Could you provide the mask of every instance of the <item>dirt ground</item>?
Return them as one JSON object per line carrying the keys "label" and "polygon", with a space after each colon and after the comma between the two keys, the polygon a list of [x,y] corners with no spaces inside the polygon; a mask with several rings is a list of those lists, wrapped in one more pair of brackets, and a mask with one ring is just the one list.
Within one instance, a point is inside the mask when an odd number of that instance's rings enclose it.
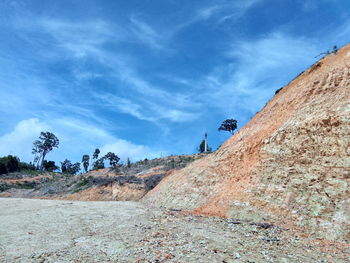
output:
{"label": "dirt ground", "polygon": [[0,198],[0,262],[284,262],[350,262],[350,250],[348,244],[325,244],[320,241],[298,236],[290,230],[260,222],[247,222],[231,219],[211,218],[187,215],[179,211],[169,211],[147,207],[143,203],[133,202],[90,202]]}

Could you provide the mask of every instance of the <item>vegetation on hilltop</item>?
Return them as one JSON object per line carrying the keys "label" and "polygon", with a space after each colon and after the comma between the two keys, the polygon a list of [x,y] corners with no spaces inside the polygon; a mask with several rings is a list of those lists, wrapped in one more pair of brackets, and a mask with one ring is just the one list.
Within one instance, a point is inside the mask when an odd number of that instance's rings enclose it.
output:
{"label": "vegetation on hilltop", "polygon": [[[41,132],[37,140],[33,141],[32,152],[34,158],[33,162],[27,163],[20,161],[18,157],[10,155],[0,158],[0,174],[5,174],[22,171],[53,172],[60,172],[63,174],[69,174],[76,175],[82,170],[81,165],[83,168],[83,172],[87,173],[90,170],[96,170],[105,168],[107,164],[108,166],[116,171],[123,171],[128,173],[135,170],[140,170],[140,166],[143,169],[149,166],[148,160],[147,158],[134,164],[127,157],[126,165],[120,164],[120,157],[116,154],[112,152],[109,152],[103,156],[100,156],[100,149],[96,148],[92,154],[91,159],[89,154],[84,154],[82,157],[81,162],[76,162],[74,163],[67,158],[58,165],[54,161],[46,160],[46,156],[55,148],[59,147],[60,142],[57,136],[51,132],[47,131],[45,132]],[[228,131],[233,135],[233,131],[237,129],[237,121],[233,119],[226,119],[221,125],[218,130]],[[207,135],[207,133],[197,149],[199,153],[210,153],[213,149],[208,146]],[[165,164],[172,169],[176,169],[179,166],[175,159],[171,159],[170,163]],[[180,159],[181,166],[188,163],[186,159]],[[160,159],[159,158],[151,161],[152,164],[156,164]]]}

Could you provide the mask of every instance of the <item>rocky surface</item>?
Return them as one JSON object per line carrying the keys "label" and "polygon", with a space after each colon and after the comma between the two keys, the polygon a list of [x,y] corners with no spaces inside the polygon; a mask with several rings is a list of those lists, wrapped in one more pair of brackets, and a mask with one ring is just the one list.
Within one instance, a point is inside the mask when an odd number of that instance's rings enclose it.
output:
{"label": "rocky surface", "polygon": [[153,205],[179,209],[188,209],[198,214],[219,216],[252,220],[268,220],[288,227],[292,227],[313,237],[350,242],[350,46],[346,46],[336,54],[332,54],[322,59],[278,92],[251,121],[214,153],[165,178],[157,187],[146,195],[144,201]]}
{"label": "rocky surface", "polygon": [[204,217],[184,214],[180,211],[172,211],[160,209],[152,209],[136,202],[90,202],[24,199],[10,199],[0,198],[0,262],[148,262],[246,262],[305,262],[342,263],[349,262],[350,247],[346,244],[331,242],[327,243],[299,236],[290,229],[279,228],[266,222],[256,222],[237,219],[233,220],[211,217]]}

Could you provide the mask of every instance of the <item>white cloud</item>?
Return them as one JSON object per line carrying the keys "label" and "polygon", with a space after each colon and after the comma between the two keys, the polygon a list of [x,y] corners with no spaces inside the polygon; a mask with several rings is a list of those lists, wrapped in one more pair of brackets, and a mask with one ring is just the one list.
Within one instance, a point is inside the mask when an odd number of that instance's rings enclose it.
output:
{"label": "white cloud", "polygon": [[47,158],[51,160],[55,160],[57,164],[61,161],[67,158],[75,162],[80,161],[83,154],[92,154],[95,148],[101,148],[101,155],[110,151],[114,152],[124,160],[128,157],[134,161],[146,158],[150,159],[161,155],[161,151],[156,151],[147,146],[135,144],[129,141],[114,136],[107,131],[97,126],[79,120],[66,118],[56,119],[52,119],[49,123],[43,122],[36,118],[32,118],[26,120],[20,121],[11,132],[0,136],[0,156],[10,155],[9,154],[17,156],[23,161],[30,162],[33,156],[31,152],[33,142],[37,139],[42,131],[51,131],[59,138],[60,142],[59,147],[48,154]]}
{"label": "white cloud", "polygon": [[147,147],[143,145],[136,145],[128,141],[120,139],[118,139],[114,141],[114,142],[103,145],[100,150],[101,150],[101,155],[104,155],[109,152],[113,152],[117,154],[121,159],[122,161],[126,161],[127,157],[131,159],[131,161],[136,161],[147,158],[150,159],[158,157],[159,157],[163,154],[160,152],[154,151],[148,147]]}
{"label": "white cloud", "polygon": [[33,142],[39,137],[41,131],[47,131],[51,129],[47,124],[42,122],[35,118],[25,120],[21,121],[14,127],[13,131],[3,135],[0,138],[0,156],[9,155],[14,155],[19,157],[23,161],[27,162],[32,161],[32,156],[31,151]]}
{"label": "white cloud", "polygon": [[131,142],[117,137],[100,127],[74,119],[60,119],[55,121],[57,133],[61,139],[61,153],[69,152],[72,156],[67,156],[67,158],[75,158],[75,160],[80,161],[79,159],[84,154],[91,154],[95,148],[99,148],[101,151],[101,156],[110,151],[116,153],[123,161],[128,157],[134,160],[138,160],[146,158],[153,158],[159,156],[161,154],[147,146],[135,144]]}
{"label": "white cloud", "polygon": [[187,122],[192,121],[198,118],[199,117],[199,113],[195,113],[184,111],[185,110],[173,109],[157,105],[152,105],[150,106],[152,110],[152,111],[157,113],[159,119],[164,119],[169,120],[173,122]]}

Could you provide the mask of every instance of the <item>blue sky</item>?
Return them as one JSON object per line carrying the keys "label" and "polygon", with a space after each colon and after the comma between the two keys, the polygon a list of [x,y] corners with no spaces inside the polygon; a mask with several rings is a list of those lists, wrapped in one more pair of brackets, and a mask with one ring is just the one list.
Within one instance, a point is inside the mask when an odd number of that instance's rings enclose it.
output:
{"label": "blue sky", "polygon": [[29,0],[1,0],[0,7],[0,155],[14,154],[26,161],[32,160],[31,145],[42,131],[52,131],[60,140],[60,147],[47,155],[48,159],[59,161],[69,158],[73,161],[80,161],[83,154],[90,153],[97,147],[104,152],[113,151],[124,159],[128,156],[133,160],[176,154],[190,154],[195,152],[205,132],[208,132],[210,146],[215,149],[229,137],[229,133],[216,131],[222,121],[228,118],[236,118],[241,129],[265,104],[273,95],[275,90],[285,85],[299,73],[315,62],[315,56],[333,47],[347,44],[350,39],[350,0],[219,0],[213,1],[195,0],[53,0],[49,1]]}

